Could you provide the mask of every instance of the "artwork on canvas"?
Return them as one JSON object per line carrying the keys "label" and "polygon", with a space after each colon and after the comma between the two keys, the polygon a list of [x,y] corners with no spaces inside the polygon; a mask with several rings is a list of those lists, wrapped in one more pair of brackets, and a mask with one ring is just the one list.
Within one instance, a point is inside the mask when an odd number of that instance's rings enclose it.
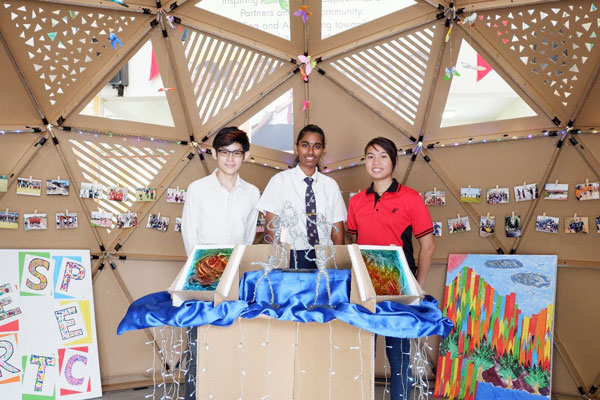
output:
{"label": "artwork on canvas", "polygon": [[56,213],[56,229],[73,229],[78,228],[78,220],[77,213]]}
{"label": "artwork on canvas", "polygon": [[[453,321],[454,327],[449,336],[440,342],[434,396],[464,400],[503,398],[525,398],[529,394],[550,398],[551,388],[553,329],[557,263],[557,256],[517,255],[480,255],[450,254],[443,305],[443,315]],[[521,396],[510,391],[528,392]]]}
{"label": "artwork on canvas", "polygon": [[12,212],[0,211],[0,229],[18,229],[19,215],[19,213]]}
{"label": "artwork on canvas", "polygon": [[101,199],[104,188],[101,184],[90,183],[82,182],[80,192],[80,197],[82,198]]}
{"label": "artwork on canvas", "polygon": [[4,175],[0,175],[0,192],[7,192],[8,186],[8,176]]}
{"label": "artwork on canvas", "polygon": [[505,225],[506,237],[521,237],[521,220],[520,215],[514,215],[509,216],[505,216]]}
{"label": "artwork on canvas", "polygon": [[170,221],[171,220],[167,217],[161,217],[159,213],[158,215],[153,214],[149,214],[147,226],[146,227],[151,229],[160,231],[165,232],[167,231]]}
{"label": "artwork on canvas", "polygon": [[380,296],[391,295],[418,295],[417,290],[411,279],[409,279],[409,274],[412,274],[401,247],[371,246],[360,245],[359,248],[375,291],[376,295]]}
{"label": "artwork on canvas", "polygon": [[573,216],[565,218],[565,233],[574,234],[581,233],[585,233],[585,234],[589,233],[588,217],[583,217]]}
{"label": "artwork on canvas", "polygon": [[182,189],[183,190],[179,190],[179,188],[168,188],[167,191],[167,203],[185,203],[186,194],[186,190]]}
{"label": "artwork on canvas", "polygon": [[24,230],[28,231],[29,230],[45,230],[48,228],[47,217],[47,213],[35,213],[33,214],[24,214]]}
{"label": "artwork on canvas", "polygon": [[215,291],[218,284],[224,271],[228,261],[231,256],[233,251],[233,247],[228,248],[195,248],[192,253],[187,262],[187,269],[185,281],[182,290],[211,291]]}
{"label": "artwork on canvas", "polygon": [[100,211],[92,211],[91,214],[91,226],[93,226],[109,228],[112,226],[112,222],[113,214],[111,213]]}
{"label": "artwork on canvas", "polygon": [[568,184],[560,184],[556,183],[554,184],[546,184],[544,191],[544,199],[549,200],[566,200],[568,197]]}
{"label": "artwork on canvas", "polygon": [[136,201],[141,202],[148,202],[155,201],[156,199],[156,188],[154,187],[147,187],[145,188],[136,188],[136,192],[135,197]]}
{"label": "artwork on canvas", "polygon": [[445,191],[439,191],[433,190],[435,191],[426,191],[425,194],[425,204],[428,206],[442,206],[446,204],[445,195]]}
{"label": "artwork on canvas", "polygon": [[37,196],[41,196],[41,188],[42,182],[41,180],[22,178],[17,178],[17,194],[26,195]]}
{"label": "artwork on canvas", "polygon": [[0,362],[0,399],[66,399],[83,400],[102,397],[92,284],[92,273],[89,250],[9,250],[1,249],[0,255],[3,265],[0,283]]}
{"label": "artwork on canvas", "polygon": [[69,195],[70,180],[51,179],[46,180],[46,195],[60,195],[65,196]]}
{"label": "artwork on canvas", "polygon": [[433,235],[439,237],[443,236],[442,235],[442,222],[437,221],[433,223]]}
{"label": "artwork on canvas", "polygon": [[466,188],[461,188],[461,192],[460,197],[461,202],[476,203],[481,203],[481,195],[482,191],[481,188],[474,188],[468,187]]}
{"label": "artwork on canvas", "polygon": [[495,222],[496,224],[495,216],[491,216],[487,215],[489,216],[481,216],[480,221],[480,237],[483,238],[487,238],[493,236],[495,233]]}
{"label": "artwork on canvas", "polygon": [[176,218],[175,224],[174,227],[174,231],[177,232],[182,232],[182,218]]}
{"label": "artwork on canvas", "polygon": [[469,219],[468,217],[460,217],[456,218],[447,220],[449,234],[454,234],[463,232],[467,232],[471,230]]}
{"label": "artwork on canvas", "polygon": [[129,212],[129,213],[122,214],[118,214],[117,217],[117,222],[116,227],[119,229],[134,227],[138,226],[138,222],[137,213],[133,212]]}
{"label": "artwork on canvas", "polygon": [[109,187],[108,190],[107,196],[107,200],[114,201],[127,201],[128,197],[128,189],[124,187],[121,187],[115,186],[113,187]]}
{"label": "artwork on canvas", "polygon": [[494,188],[489,190],[488,188],[486,198],[488,204],[502,204],[509,203],[509,188]]}
{"label": "artwork on canvas", "polygon": [[587,182],[584,184],[576,184],[575,188],[576,200],[595,200],[600,199],[599,184],[598,182]]}
{"label": "artwork on canvas", "polygon": [[543,216],[537,216],[536,221],[536,226],[535,230],[540,232],[551,233],[558,233],[559,227],[559,218],[542,215]]}
{"label": "artwork on canvas", "polygon": [[525,184],[521,186],[515,186],[514,188],[515,198],[517,202],[533,200],[538,198],[538,193],[537,184]]}

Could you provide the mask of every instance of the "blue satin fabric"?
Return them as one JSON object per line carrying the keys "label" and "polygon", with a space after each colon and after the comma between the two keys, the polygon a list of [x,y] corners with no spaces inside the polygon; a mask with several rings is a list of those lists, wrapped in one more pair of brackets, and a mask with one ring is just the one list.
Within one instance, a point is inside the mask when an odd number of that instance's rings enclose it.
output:
{"label": "blue satin fabric", "polygon": [[[125,316],[118,326],[117,333],[121,334],[127,331],[165,325],[180,327],[210,325],[221,326],[229,326],[239,317],[250,319],[262,315],[267,315],[276,319],[295,322],[317,322],[321,323],[336,319],[376,334],[402,338],[413,338],[435,335],[448,336],[454,324],[448,319],[443,317],[435,298],[426,295],[419,306],[410,306],[390,301],[378,303],[375,314],[361,306],[349,302],[351,276],[349,270],[328,270],[331,295],[331,304],[333,308],[323,307],[307,309],[315,304],[317,273],[285,272],[274,270],[269,274],[274,296],[273,302],[268,282],[265,277],[260,281],[263,271],[254,271],[244,274],[240,283],[240,300],[227,302],[214,306],[212,302],[188,301],[177,307],[172,307],[170,295],[166,292],[159,292],[142,297],[131,304]],[[316,305],[328,305],[327,287],[324,277],[320,277],[320,283]],[[255,297],[255,288],[259,281]]]}

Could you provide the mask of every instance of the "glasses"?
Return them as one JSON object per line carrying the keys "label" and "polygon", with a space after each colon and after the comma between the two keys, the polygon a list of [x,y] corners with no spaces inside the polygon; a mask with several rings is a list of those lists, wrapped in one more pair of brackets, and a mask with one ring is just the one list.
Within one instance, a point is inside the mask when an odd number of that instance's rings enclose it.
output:
{"label": "glasses", "polygon": [[218,155],[224,158],[227,158],[229,155],[233,155],[234,158],[239,158],[243,157],[244,153],[244,151],[240,150],[236,150],[232,151],[225,149],[220,149],[216,152],[218,152]]}

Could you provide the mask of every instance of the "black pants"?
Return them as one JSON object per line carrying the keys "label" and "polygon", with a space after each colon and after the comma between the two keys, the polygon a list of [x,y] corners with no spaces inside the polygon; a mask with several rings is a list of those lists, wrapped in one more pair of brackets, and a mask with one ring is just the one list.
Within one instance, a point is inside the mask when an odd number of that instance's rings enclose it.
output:
{"label": "black pants", "polygon": [[[290,255],[289,268],[296,268],[296,263],[294,259],[297,258],[297,269],[317,269],[316,262],[314,261],[310,261],[305,258],[305,254],[309,259],[315,259],[315,249],[310,249],[308,250],[303,250],[293,251],[295,250],[290,251]],[[296,254],[294,258],[294,253]]]}
{"label": "black pants", "polygon": [[198,327],[191,327],[188,337],[188,348],[190,351],[190,360],[185,378],[185,400],[196,400],[196,378],[197,356],[197,335]]}

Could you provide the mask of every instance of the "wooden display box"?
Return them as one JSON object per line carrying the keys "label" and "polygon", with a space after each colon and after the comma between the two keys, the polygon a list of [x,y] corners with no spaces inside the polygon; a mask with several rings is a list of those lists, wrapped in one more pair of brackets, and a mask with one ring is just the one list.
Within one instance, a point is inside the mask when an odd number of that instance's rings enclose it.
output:
{"label": "wooden display box", "polygon": [[[311,399],[330,398],[350,400],[355,399],[372,399],[374,395],[374,334],[337,320],[326,323],[300,323],[276,320],[268,317],[260,317],[253,319],[239,319],[230,327],[204,326],[198,328],[197,386],[196,399]],[[272,245],[253,245],[249,246],[236,246],[233,254],[212,297],[215,304],[239,299],[239,281],[245,272],[261,270],[261,266],[250,264],[257,261],[264,261],[273,249]],[[335,259],[338,269],[352,269],[350,303],[359,304],[374,313],[378,300],[357,245],[335,246]],[[409,303],[414,300],[398,296],[398,300]],[[174,293],[182,300],[187,294]],[[334,268],[332,260],[327,268]]]}

